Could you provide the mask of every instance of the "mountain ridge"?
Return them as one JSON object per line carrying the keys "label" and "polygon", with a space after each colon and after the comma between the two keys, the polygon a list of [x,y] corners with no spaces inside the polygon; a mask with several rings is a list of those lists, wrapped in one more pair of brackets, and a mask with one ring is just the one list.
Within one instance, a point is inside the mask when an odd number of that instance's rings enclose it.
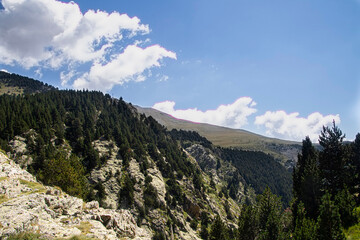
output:
{"label": "mountain ridge", "polygon": [[[0,95],[0,146],[19,164],[33,174],[44,184],[59,187],[70,195],[80,197],[88,202],[97,201],[101,207],[114,210],[127,210],[140,228],[149,228],[153,239],[193,239],[206,238],[216,226],[212,221],[221,221],[232,237],[235,233],[241,204],[255,202],[255,194],[261,194],[268,185],[273,192],[282,196],[282,205],[288,206],[291,196],[291,174],[270,155],[257,151],[244,151],[236,149],[230,151],[214,145],[195,131],[168,130],[153,118],[138,111],[132,104],[97,91],[52,90],[28,94]],[[19,76],[28,86],[34,83],[31,79]],[[35,83],[34,90],[41,90],[44,84]],[[8,79],[17,76],[7,75]]]}
{"label": "mountain ridge", "polygon": [[262,151],[278,159],[281,163],[291,169],[296,164],[297,155],[301,148],[301,143],[299,142],[285,140],[267,137],[241,129],[235,129],[203,123],[197,123],[181,119],[178,119],[168,114],[152,108],[144,108],[139,106],[135,106],[139,112],[144,114],[147,116],[152,116],[156,121],[165,126],[169,130],[174,129],[192,131],[198,132],[202,136],[206,138],[215,145],[222,147],[235,147],[243,150],[258,151]]}

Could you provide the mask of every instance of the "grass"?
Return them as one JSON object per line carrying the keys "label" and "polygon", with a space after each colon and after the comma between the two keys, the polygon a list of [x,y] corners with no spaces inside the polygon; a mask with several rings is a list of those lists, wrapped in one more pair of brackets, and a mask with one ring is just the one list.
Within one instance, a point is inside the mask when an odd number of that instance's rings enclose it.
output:
{"label": "grass", "polygon": [[10,178],[7,177],[0,177],[0,182],[6,180]]}
{"label": "grass", "polygon": [[[67,238],[67,240],[99,240],[96,238],[92,238],[84,236],[80,236],[82,235],[78,236],[74,236],[70,238]],[[58,238],[60,239],[56,239],[59,240],[64,240],[66,239]]]}
{"label": "grass", "polygon": [[[358,223],[352,226],[345,230],[344,231],[345,235],[347,240],[360,240],[360,221],[358,221]],[[360,207],[358,207],[354,209],[355,216],[360,220]]]}
{"label": "grass", "polygon": [[8,201],[9,200],[11,200],[4,194],[0,194],[0,204],[1,204]]}
{"label": "grass", "polygon": [[24,91],[22,88],[16,87],[7,86],[4,84],[0,84],[0,95],[4,94],[17,95],[22,95]]}
{"label": "grass", "polygon": [[23,232],[9,236],[8,240],[43,240],[46,238],[43,238],[40,234],[28,232]]}
{"label": "grass", "polygon": [[257,151],[261,151],[271,155],[275,158],[284,162],[289,158],[281,153],[281,148],[300,148],[301,144],[302,143],[290,141],[266,137],[240,129],[232,129],[208,124],[196,123],[179,119],[176,119],[166,114],[156,110],[148,108],[143,108],[137,107],[138,111],[148,116],[151,116],[168,129],[180,129],[197,132],[202,136],[206,138],[216,146],[225,147],[237,147],[244,150]]}
{"label": "grass", "polygon": [[86,234],[90,233],[90,231],[93,226],[92,224],[86,221],[82,221],[79,226],[78,224],[76,227],[77,228],[83,233],[81,234]]}
{"label": "grass", "polygon": [[28,187],[32,189],[33,190],[24,194],[38,193],[41,193],[46,191],[46,188],[41,184],[37,182],[33,182],[24,180],[23,179],[19,179],[20,183],[27,186]]}
{"label": "grass", "polygon": [[[44,237],[40,234],[31,232],[22,232],[17,234],[11,235],[9,236],[8,240],[44,240],[48,239]],[[91,238],[84,236],[72,236],[74,237],[66,238],[56,238],[56,240],[97,240],[97,238]]]}

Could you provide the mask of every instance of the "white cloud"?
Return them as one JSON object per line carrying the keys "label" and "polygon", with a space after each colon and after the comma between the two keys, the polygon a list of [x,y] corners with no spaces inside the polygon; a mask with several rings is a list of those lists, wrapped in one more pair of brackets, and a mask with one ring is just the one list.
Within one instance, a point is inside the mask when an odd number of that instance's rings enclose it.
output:
{"label": "white cloud", "polygon": [[271,136],[276,137],[299,141],[303,139],[308,135],[312,141],[317,142],[318,138],[323,126],[327,126],[331,125],[334,120],[338,124],[340,123],[340,119],[339,115],[328,115],[324,116],[317,112],[311,114],[306,118],[300,117],[298,112],[288,114],[284,111],[278,111],[274,112],[268,111],[263,115],[256,117],[255,122],[256,125],[261,125],[265,126],[267,134]]}
{"label": "white cloud", "polygon": [[51,67],[58,67],[62,64],[68,61],[80,61],[84,62],[102,58],[108,49],[112,47],[114,42],[121,40],[127,31],[132,36],[139,34],[144,34],[149,33],[149,26],[140,24],[140,20],[136,17],[131,18],[127,15],[114,12],[110,14],[102,11],[96,11],[90,10],[83,14],[81,12],[78,5],[73,2],[65,3],[54,0],[2,0],[5,10],[0,11],[0,62],[6,64],[19,64],[27,68],[46,64]]}
{"label": "white cloud", "polygon": [[40,79],[42,78],[43,74],[41,69],[39,68],[34,71],[36,77]]}
{"label": "white cloud", "polygon": [[75,80],[73,86],[78,89],[86,88],[87,89],[96,89],[104,91],[111,89],[114,85],[119,84],[121,85],[127,82],[132,81],[140,82],[145,80],[145,76],[141,74],[147,69],[160,66],[160,60],[165,57],[176,59],[176,54],[163,48],[157,44],[143,49],[135,45],[131,45],[126,47],[123,53],[116,55],[112,60],[104,65],[98,62],[93,64],[89,73],[86,73],[81,77]]}
{"label": "white cloud", "polygon": [[[83,87],[100,90],[109,90],[115,84],[121,84],[127,81],[144,81],[146,77],[140,73],[152,67],[160,66],[159,60],[165,57],[176,59],[175,54],[159,46],[148,47],[143,49],[135,46],[148,44],[150,39],[138,40],[133,37],[142,37],[150,32],[149,26],[141,23],[139,18],[116,12],[109,13],[98,10],[90,10],[83,14],[77,4],[73,2],[67,3],[55,0],[1,0],[5,10],[0,10],[0,64],[13,65],[19,65],[27,69],[32,67],[57,69],[69,64],[68,74],[62,72],[60,78],[64,86],[75,76],[74,72],[79,72],[73,66],[79,67],[85,63],[92,68],[74,83],[75,87],[83,88]],[[118,53],[119,49],[125,51],[121,54]],[[129,45],[124,42],[134,42]]]}
{"label": "white cloud", "polygon": [[162,111],[171,115],[177,118],[202,123],[207,123],[215,125],[228,127],[233,128],[240,128],[248,123],[247,118],[251,115],[258,111],[254,108],[256,104],[250,97],[244,97],[237,99],[234,103],[226,105],[220,105],[217,109],[213,110],[202,111],[195,108],[191,109],[181,110],[174,110],[175,102],[169,101],[162,102],[154,104],[153,108]]}
{"label": "white cloud", "polygon": [[1,69],[0,71],[7,73],[9,73],[9,71],[5,69]]}
{"label": "white cloud", "polygon": [[67,72],[62,71],[60,74],[61,85],[63,86],[67,86],[67,84],[75,75],[76,74],[74,70],[71,70]]}

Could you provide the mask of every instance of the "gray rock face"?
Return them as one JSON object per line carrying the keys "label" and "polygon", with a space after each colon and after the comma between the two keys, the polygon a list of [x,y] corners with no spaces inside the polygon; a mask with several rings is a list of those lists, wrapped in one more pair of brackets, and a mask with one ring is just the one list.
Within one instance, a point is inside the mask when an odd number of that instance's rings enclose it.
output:
{"label": "gray rock face", "polygon": [[204,172],[212,174],[215,178],[214,181],[219,183],[219,179],[216,178],[217,174],[216,170],[217,164],[217,158],[206,150],[202,145],[198,144],[194,144],[186,149],[186,150],[191,156],[195,158],[201,168]]}
{"label": "gray rock face", "polygon": [[33,161],[33,159],[28,150],[28,145],[30,141],[33,145],[34,144],[36,133],[33,129],[31,129],[25,133],[21,136],[15,136],[14,139],[9,142],[9,146],[11,147],[12,151],[12,152],[11,156],[14,161],[22,167],[24,168],[31,164]]}
{"label": "gray rock face", "polygon": [[105,164],[99,169],[93,169],[90,176],[90,180],[96,183],[100,183],[103,185],[106,195],[104,200],[105,205],[115,209],[118,207],[118,194],[120,190],[121,186],[120,187],[119,179],[121,179],[121,174],[122,160],[117,157],[118,148],[114,142],[108,141],[102,141],[98,140],[93,143],[94,147],[99,153],[100,157],[103,157],[107,159]]}
{"label": "gray rock face", "polygon": [[56,238],[66,238],[79,235],[91,238],[104,239],[117,239],[121,238],[144,239],[151,239],[152,233],[147,229],[143,229],[138,227],[134,218],[129,210],[114,210],[101,208],[96,201],[85,203],[81,199],[70,196],[57,188],[45,186],[37,182],[33,176],[9,159],[2,152],[0,154],[0,237],[6,239],[10,234],[14,234],[25,231],[30,231],[37,232],[49,239]]}
{"label": "gray rock face", "polygon": [[165,198],[166,192],[165,183],[161,173],[155,166],[154,168],[150,168],[148,169],[148,173],[152,178],[152,179],[151,183],[156,190],[157,190],[159,201],[160,201],[162,205],[166,206],[166,203]]}
{"label": "gray rock face", "polygon": [[[232,178],[236,176],[240,179],[242,179],[236,187],[238,191],[237,194],[237,199],[239,202],[241,198],[244,197],[244,187],[243,182],[245,182],[238,172],[236,168],[228,162],[217,159],[214,154],[203,146],[199,144],[194,144],[186,149],[187,153],[193,157],[197,161],[203,172],[211,176],[216,185],[220,185],[223,181],[227,182],[227,180]],[[218,160],[222,164],[218,169]]]}

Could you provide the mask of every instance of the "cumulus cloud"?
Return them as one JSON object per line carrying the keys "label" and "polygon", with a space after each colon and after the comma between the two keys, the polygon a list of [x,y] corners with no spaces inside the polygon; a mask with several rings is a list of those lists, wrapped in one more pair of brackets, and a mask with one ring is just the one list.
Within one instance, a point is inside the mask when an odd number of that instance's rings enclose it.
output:
{"label": "cumulus cloud", "polygon": [[110,62],[104,65],[100,63],[96,63],[91,67],[90,72],[75,80],[74,87],[80,89],[84,88],[91,89],[99,89],[105,91],[111,89],[114,85],[119,84],[121,85],[131,80],[136,81],[143,81],[145,77],[141,74],[147,69],[160,66],[160,60],[165,57],[176,59],[176,54],[163,48],[158,45],[151,46],[144,49],[134,45],[129,45],[124,51],[124,52],[118,55]]}
{"label": "cumulus cloud", "polygon": [[[164,57],[175,58],[170,52],[164,53],[165,49],[158,47],[157,51],[145,49],[136,51],[140,56],[129,55],[132,59],[123,60],[125,55],[136,45],[149,43],[150,39],[142,40],[132,39],[136,36],[140,37],[150,32],[149,26],[141,23],[139,18],[116,12],[109,13],[98,10],[90,10],[83,14],[77,4],[73,2],[67,3],[55,0],[1,0],[4,9],[0,11],[0,63],[8,65],[19,65],[25,68],[42,67],[57,69],[65,65],[75,66],[74,62],[79,64],[90,63],[91,68],[87,75],[76,81],[75,86],[87,86],[94,89],[99,85],[92,85],[99,69],[115,70],[109,66],[123,68],[127,67],[145,55],[149,58],[140,63],[138,71],[133,71],[135,75],[139,73],[139,68],[145,70],[144,65],[149,67],[158,66],[158,61]],[[110,72],[110,80],[102,85],[110,82],[110,85],[101,89],[109,89],[115,84],[124,82],[124,75],[120,76],[120,80],[115,81],[112,76],[116,73]],[[68,73],[63,72],[63,83],[70,82],[69,76],[74,76],[74,69],[69,69]],[[130,47],[124,44],[125,40],[134,42],[134,46]],[[127,75],[133,79],[145,79],[140,76]],[[119,49],[125,49],[124,54],[118,54]],[[157,64],[154,63],[154,57],[148,54],[155,54]]]}
{"label": "cumulus cloud", "polygon": [[240,128],[248,123],[247,118],[251,115],[258,111],[254,108],[256,104],[250,97],[244,97],[237,99],[234,103],[226,105],[220,105],[217,109],[213,110],[201,111],[196,108],[183,110],[175,110],[175,102],[171,101],[167,101],[154,104],[152,108],[153,108],[171,115],[177,118],[191,121],[201,123],[205,123],[233,128]]}
{"label": "cumulus cloud", "polygon": [[318,138],[323,126],[330,126],[334,120],[338,124],[340,123],[340,119],[339,115],[328,115],[324,116],[318,112],[312,113],[306,118],[300,117],[298,112],[288,114],[284,111],[276,111],[274,112],[268,111],[263,115],[257,116],[255,120],[255,124],[265,126],[267,134],[271,136],[276,137],[299,141],[305,138],[305,136],[309,136],[312,141],[317,142]]}
{"label": "cumulus cloud", "polygon": [[129,32],[133,35],[137,33],[148,33],[150,28],[146,25],[140,24],[140,20],[136,17],[131,18],[125,14],[120,14],[116,12],[109,14],[105,12],[89,10],[84,14],[82,14],[78,5],[73,2],[68,3],[52,0],[2,0],[5,10],[0,12],[0,30],[2,34],[0,36],[0,62],[7,64],[12,64],[17,63],[25,67],[30,67],[37,66],[45,62],[51,66],[56,67],[68,60],[83,61],[90,61],[102,57],[107,49],[111,47],[114,42],[122,39],[124,32]]}

